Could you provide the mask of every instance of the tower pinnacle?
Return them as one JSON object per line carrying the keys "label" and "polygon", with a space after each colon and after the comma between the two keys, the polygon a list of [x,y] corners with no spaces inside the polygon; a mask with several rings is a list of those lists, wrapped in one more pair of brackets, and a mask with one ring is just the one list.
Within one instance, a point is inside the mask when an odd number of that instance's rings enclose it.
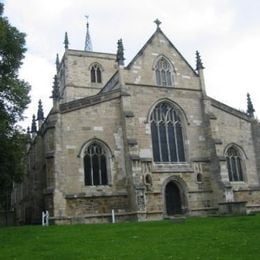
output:
{"label": "tower pinnacle", "polygon": [[68,49],[69,43],[68,36],[67,32],[65,32],[64,45],[65,49]]}
{"label": "tower pinnacle", "polygon": [[253,104],[251,100],[250,94],[248,92],[247,95],[247,113],[250,117],[254,117],[254,114],[255,110],[253,106]]}
{"label": "tower pinnacle", "polygon": [[37,119],[38,120],[42,121],[43,119],[44,121],[44,114],[42,104],[41,98],[38,103]]}
{"label": "tower pinnacle", "polygon": [[196,51],[196,70],[198,71],[202,69],[204,69],[203,63],[202,63],[200,55],[198,51]]}
{"label": "tower pinnacle", "polygon": [[53,100],[58,100],[60,99],[60,95],[58,81],[57,75],[55,75],[54,78],[53,88],[52,92],[52,96],[49,98],[53,98]]}
{"label": "tower pinnacle", "polygon": [[55,60],[56,68],[57,72],[60,64],[59,57],[59,56],[60,55],[56,54],[56,62]]}
{"label": "tower pinnacle", "polygon": [[32,122],[31,129],[31,133],[37,133],[36,121],[35,116],[33,113]]}
{"label": "tower pinnacle", "polygon": [[124,51],[122,39],[119,39],[117,43],[118,46],[117,51],[116,60],[118,63],[118,65],[122,65],[123,67],[124,63],[124,59],[125,61],[124,55]]}
{"label": "tower pinnacle", "polygon": [[90,38],[89,27],[88,18],[89,16],[87,15],[85,16],[87,20],[86,28],[86,32],[85,45],[84,50],[86,51],[90,51],[94,50],[92,48],[91,36]]}

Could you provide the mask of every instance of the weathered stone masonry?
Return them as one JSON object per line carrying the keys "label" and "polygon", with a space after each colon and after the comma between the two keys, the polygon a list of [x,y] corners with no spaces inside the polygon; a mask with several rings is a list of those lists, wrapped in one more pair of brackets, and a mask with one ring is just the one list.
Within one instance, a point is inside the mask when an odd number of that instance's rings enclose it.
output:
{"label": "weathered stone masonry", "polygon": [[192,68],[157,25],[156,31],[129,64],[125,68],[124,63],[122,40],[118,42],[118,54],[110,54],[94,52],[89,49],[85,51],[66,49],[62,61],[57,63],[57,72],[53,95],[53,108],[36,133],[31,134],[27,153],[28,169],[23,184],[14,191],[17,221],[23,223],[35,223],[40,221],[41,211],[48,210],[54,223],[88,223],[111,222],[111,209],[115,210],[117,220],[139,220],[160,219],[181,214],[190,215],[205,215],[233,213],[226,210],[233,207],[235,213],[242,213],[244,204],[248,213],[260,210],[260,125],[251,114],[241,112],[207,96],[203,76],[203,65],[197,52],[197,71]]}

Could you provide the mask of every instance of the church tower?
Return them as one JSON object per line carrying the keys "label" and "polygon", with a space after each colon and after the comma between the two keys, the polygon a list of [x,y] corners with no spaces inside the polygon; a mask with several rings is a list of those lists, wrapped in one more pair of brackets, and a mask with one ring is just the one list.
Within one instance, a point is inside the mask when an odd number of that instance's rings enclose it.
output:
{"label": "church tower", "polygon": [[[62,59],[57,67],[57,83],[59,87],[60,99],[60,103],[65,103],[69,101],[75,100],[97,94],[112,76],[115,72],[115,67],[116,55],[114,54],[93,51],[92,43],[89,28],[91,28],[87,19],[86,30],[85,43],[84,50],[75,50],[69,48],[69,37],[67,31],[65,34],[64,44],[65,52]],[[88,16],[85,17],[88,19]]]}

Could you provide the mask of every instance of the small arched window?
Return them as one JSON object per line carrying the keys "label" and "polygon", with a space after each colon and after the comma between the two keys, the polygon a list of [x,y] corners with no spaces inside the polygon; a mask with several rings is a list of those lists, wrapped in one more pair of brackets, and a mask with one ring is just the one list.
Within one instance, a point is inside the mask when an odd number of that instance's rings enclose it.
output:
{"label": "small arched window", "polygon": [[183,138],[181,121],[178,113],[175,108],[171,103],[167,102],[164,102],[157,104],[150,116],[150,120],[152,140],[153,154],[154,162],[166,162],[170,163],[183,162],[185,161],[184,145]]}
{"label": "small arched window", "polygon": [[106,151],[102,145],[96,142],[92,142],[86,149],[84,155],[84,163],[85,181],[85,185],[88,186],[107,185],[108,183],[107,161],[107,155]]}
{"label": "small arched window", "polygon": [[102,82],[101,71],[102,70],[100,65],[99,64],[96,64],[92,65],[90,70],[91,78],[91,82],[94,83],[100,83]]}
{"label": "small arched window", "polygon": [[229,180],[233,182],[234,181],[244,181],[242,168],[241,159],[240,153],[239,153],[238,149],[233,146],[229,148],[228,149],[225,155],[227,163],[228,174],[229,176]]}
{"label": "small arched window", "polygon": [[157,85],[162,86],[168,87],[173,85],[172,74],[172,67],[168,61],[163,57],[161,57],[157,62],[155,66],[156,80]]}

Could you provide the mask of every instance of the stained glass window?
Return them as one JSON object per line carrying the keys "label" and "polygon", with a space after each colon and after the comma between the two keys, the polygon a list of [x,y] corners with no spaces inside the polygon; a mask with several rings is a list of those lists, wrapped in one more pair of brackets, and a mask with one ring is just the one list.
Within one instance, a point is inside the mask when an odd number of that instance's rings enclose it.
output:
{"label": "stained glass window", "polygon": [[236,148],[232,146],[227,150],[226,155],[227,166],[229,178],[230,181],[244,181],[242,169],[241,164],[241,159],[239,151]]}
{"label": "stained glass window", "polygon": [[150,117],[151,131],[152,138],[153,156],[155,162],[184,162],[185,160],[184,146],[182,130],[181,121],[173,105],[168,102],[162,102],[157,105],[154,109]]}
{"label": "stained glass window", "polygon": [[96,142],[93,142],[93,143],[89,145],[85,151],[84,161],[85,181],[85,185],[89,186],[106,185],[108,184],[107,171],[107,158],[105,150],[101,145]]}

